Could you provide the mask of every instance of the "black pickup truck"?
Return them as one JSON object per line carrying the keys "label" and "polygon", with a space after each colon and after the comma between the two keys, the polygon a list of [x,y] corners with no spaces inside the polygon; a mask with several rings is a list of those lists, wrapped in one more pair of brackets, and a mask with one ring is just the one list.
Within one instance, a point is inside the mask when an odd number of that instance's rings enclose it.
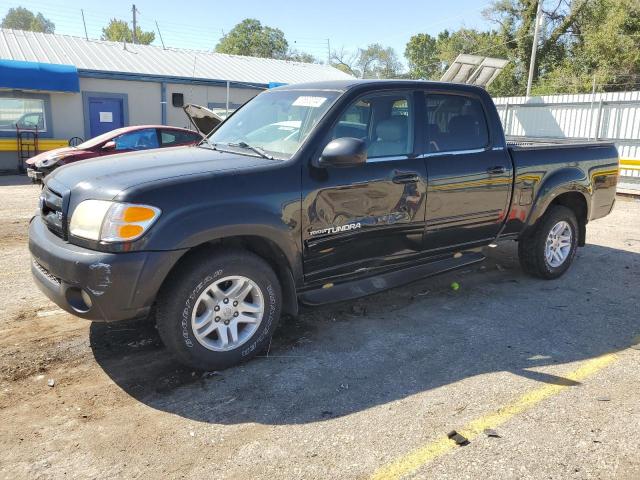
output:
{"label": "black pickup truck", "polygon": [[409,81],[349,81],[284,86],[263,92],[229,117],[197,146],[128,153],[62,167],[47,178],[40,202],[40,211],[30,223],[29,238],[33,274],[41,290],[64,309],[86,319],[108,321],[147,316],[153,311],[162,340],[182,363],[206,369],[224,368],[254,356],[267,346],[281,314],[296,315],[300,304],[314,305],[360,297],[484,259],[481,248],[501,240],[517,240],[523,270],[544,279],[558,278],[570,267],[578,246],[584,246],[586,223],[609,214],[614,204],[619,159],[613,144],[595,143],[573,144],[507,145],[495,106],[485,90],[467,85]]}

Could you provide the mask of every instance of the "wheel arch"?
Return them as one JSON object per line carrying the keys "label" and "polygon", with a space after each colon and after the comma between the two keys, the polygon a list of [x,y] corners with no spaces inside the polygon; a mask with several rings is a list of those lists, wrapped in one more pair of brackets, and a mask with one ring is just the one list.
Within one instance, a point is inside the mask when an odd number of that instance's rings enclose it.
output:
{"label": "wheel arch", "polygon": [[589,217],[590,203],[590,190],[584,173],[576,168],[567,168],[554,173],[543,185],[539,191],[533,208],[526,223],[524,235],[529,234],[552,205],[562,205],[572,210],[576,216],[579,228],[578,245],[584,246],[586,239],[586,226]]}
{"label": "wheel arch", "polygon": [[223,249],[237,249],[249,251],[266,261],[274,271],[281,285],[283,297],[282,313],[297,317],[299,308],[293,271],[286,256],[281,248],[273,241],[265,237],[254,235],[237,235],[214,239],[200,244],[187,250],[168,273],[163,283],[173,276],[180,267],[193,258]]}
{"label": "wheel arch", "polygon": [[584,246],[586,241],[586,226],[588,215],[588,205],[584,195],[580,192],[576,191],[569,191],[561,194],[554,198],[547,208],[547,210],[554,205],[560,205],[568,208],[573,211],[578,222],[578,246]]}

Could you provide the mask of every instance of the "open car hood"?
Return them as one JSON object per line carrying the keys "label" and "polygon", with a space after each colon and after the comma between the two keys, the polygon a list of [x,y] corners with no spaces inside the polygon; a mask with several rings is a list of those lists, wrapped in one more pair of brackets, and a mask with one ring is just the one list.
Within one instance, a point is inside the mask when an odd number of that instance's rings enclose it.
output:
{"label": "open car hood", "polygon": [[183,107],[183,109],[191,122],[201,135],[206,136],[222,122],[223,118],[218,115],[211,110],[202,106],[192,104],[188,104]]}

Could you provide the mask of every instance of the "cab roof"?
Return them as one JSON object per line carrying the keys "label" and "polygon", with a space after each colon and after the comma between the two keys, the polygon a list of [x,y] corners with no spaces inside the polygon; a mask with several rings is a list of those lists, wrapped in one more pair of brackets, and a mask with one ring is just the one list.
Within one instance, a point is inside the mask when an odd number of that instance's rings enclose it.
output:
{"label": "cab roof", "polygon": [[471,91],[476,92],[480,91],[487,92],[483,88],[472,85],[456,83],[419,80],[393,79],[389,80],[371,79],[355,79],[351,79],[313,82],[292,84],[277,87],[273,90],[298,90],[302,89],[331,90],[345,91],[356,88],[364,88],[367,86],[382,88],[396,87],[406,87],[423,88],[427,87],[445,90]]}

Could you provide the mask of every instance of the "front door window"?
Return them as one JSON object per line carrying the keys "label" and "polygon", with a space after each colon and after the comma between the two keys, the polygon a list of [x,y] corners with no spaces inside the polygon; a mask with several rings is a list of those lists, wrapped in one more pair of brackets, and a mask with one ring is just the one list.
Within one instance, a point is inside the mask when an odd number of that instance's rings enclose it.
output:
{"label": "front door window", "polygon": [[127,133],[126,133],[115,138],[114,140],[116,144],[115,150],[119,151],[122,150],[138,150],[158,148],[159,144],[156,129],[145,129]]}
{"label": "front door window", "polygon": [[382,93],[361,98],[348,107],[335,126],[332,135],[332,139],[346,137],[352,137],[364,140],[367,145],[367,157],[373,159],[383,157],[407,155],[413,151],[413,118],[409,93]]}

